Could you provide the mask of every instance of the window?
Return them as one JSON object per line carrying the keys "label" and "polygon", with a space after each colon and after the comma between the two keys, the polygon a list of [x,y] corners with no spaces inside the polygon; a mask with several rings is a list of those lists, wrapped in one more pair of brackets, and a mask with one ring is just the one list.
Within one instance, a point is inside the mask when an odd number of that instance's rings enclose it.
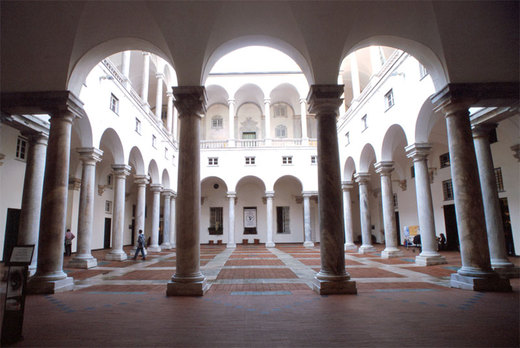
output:
{"label": "window", "polygon": [[281,138],[286,138],[287,136],[287,127],[283,125],[278,125],[275,129],[275,133],[276,137]]}
{"label": "window", "polygon": [[254,165],[255,163],[255,157],[253,156],[246,156],[245,159],[245,164],[248,165]]}
{"label": "window", "polygon": [[210,224],[208,230],[210,235],[222,235],[223,233],[223,208],[221,207],[210,207]]}
{"label": "window", "polygon": [[365,115],[361,117],[362,125],[362,131],[366,130],[368,128],[367,121],[367,116],[365,113]]}
{"label": "window", "polygon": [[421,64],[419,65],[420,73],[420,78],[421,80],[428,75],[428,72],[425,67]]}
{"label": "window", "polygon": [[451,180],[446,180],[442,182],[442,183],[444,198],[445,201],[452,200],[453,200],[453,191],[452,180],[450,179]]}
{"label": "window", "polygon": [[106,180],[107,185],[106,186],[110,188],[112,188],[113,182],[113,176],[112,174],[108,174]]}
{"label": "window", "polygon": [[415,171],[414,166],[411,166],[410,170],[411,174],[411,178],[414,178],[415,176]]}
{"label": "window", "polygon": [[289,207],[287,206],[283,206],[281,207],[277,207],[277,233],[290,233],[290,220]]}
{"label": "window", "polygon": [[497,187],[497,191],[499,192],[503,192],[505,191],[504,188],[502,172],[500,167],[494,169],[496,181]]}
{"label": "window", "polygon": [[139,134],[141,134],[141,122],[137,117],[135,120],[135,132]]}
{"label": "window", "polygon": [[168,159],[168,149],[169,148],[165,147],[164,152],[165,159]]}
{"label": "window", "polygon": [[440,163],[440,168],[450,167],[450,160],[449,153],[445,153],[439,156]]}
{"label": "window", "polygon": [[218,166],[218,157],[208,157],[208,165],[211,166]]}
{"label": "window", "polygon": [[157,138],[156,136],[152,134],[152,145],[155,149],[156,148],[157,142]]}
{"label": "window", "polygon": [[109,214],[112,213],[112,201],[107,201],[109,200],[105,201],[105,213]]}
{"label": "window", "polygon": [[26,160],[26,158],[27,152],[26,154],[27,148],[27,141],[25,138],[19,137],[18,137],[17,141],[16,152],[15,157],[20,160]]}
{"label": "window", "polygon": [[317,164],[317,155],[311,155],[311,164]]}
{"label": "window", "polygon": [[397,209],[398,207],[398,198],[396,193],[393,193],[393,205],[394,209]]}
{"label": "window", "polygon": [[394,104],[393,90],[391,88],[390,91],[387,92],[384,97],[385,101],[385,110],[387,110],[391,108]]}
{"label": "window", "polygon": [[287,117],[287,106],[283,104],[275,104],[274,107],[274,117]]}
{"label": "window", "polygon": [[211,128],[214,129],[218,129],[223,128],[223,120],[222,116],[218,115],[216,116],[214,116],[211,121]]}
{"label": "window", "polygon": [[118,114],[119,110],[119,102],[118,98],[113,95],[115,94],[111,94],[110,103],[110,111],[111,109],[114,113]]}
{"label": "window", "polygon": [[242,139],[256,139],[256,132],[243,132],[242,135]]}
{"label": "window", "polygon": [[349,145],[350,143],[350,134],[351,133],[347,132],[345,134],[346,145]]}
{"label": "window", "polygon": [[496,128],[492,129],[489,133],[489,143],[492,144],[497,142],[498,141],[497,137]]}
{"label": "window", "polygon": [[294,163],[292,161],[292,156],[282,156],[282,164],[286,165]]}
{"label": "window", "polygon": [[176,159],[175,155],[172,155],[172,163],[175,167],[176,161],[175,163]]}

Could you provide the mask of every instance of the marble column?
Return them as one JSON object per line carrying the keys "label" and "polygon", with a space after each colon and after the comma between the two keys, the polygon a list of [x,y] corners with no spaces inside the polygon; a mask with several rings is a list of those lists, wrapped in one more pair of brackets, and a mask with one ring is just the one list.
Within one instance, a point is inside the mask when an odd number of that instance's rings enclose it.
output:
{"label": "marble column", "polygon": [[304,221],[304,247],[314,247],[314,244],[312,240],[311,218],[310,207],[310,198],[312,194],[308,192],[302,192],[303,198]]}
{"label": "marble column", "polygon": [[96,148],[78,148],[77,151],[79,153],[82,164],[82,173],[78,221],[77,252],[74,257],[67,266],[74,268],[82,268],[87,269],[97,266],[97,260],[91,255],[91,246],[94,212],[95,190],[95,181],[96,163],[102,160],[103,151]]}
{"label": "marble column", "polygon": [[[456,273],[451,275],[451,287],[480,291],[511,291],[511,286],[508,279],[501,279],[497,273],[492,270],[487,237],[485,216],[476,157],[471,131],[468,106],[462,96],[453,97],[452,93],[458,94],[464,91],[451,91],[453,86],[449,85],[431,98],[435,106],[435,111],[443,111],[446,121],[450,159],[450,164],[453,188],[462,267]],[[467,89],[464,85],[463,90]]]}
{"label": "marble column", "polygon": [[[139,231],[142,230],[145,234],[145,220],[146,198],[146,186],[149,182],[149,175],[134,175],[134,182],[137,187],[136,208],[135,217],[134,240],[134,249],[138,248],[137,247],[137,242]],[[135,256],[132,253],[131,257]]]}
{"label": "marble column", "polygon": [[156,74],[157,83],[156,96],[156,100],[155,115],[157,120],[160,121],[162,120],[162,107],[163,91],[164,75],[162,74]]}
{"label": "marble column", "polygon": [[163,213],[163,242],[161,245],[161,250],[171,249],[170,236],[170,225],[171,221],[170,218],[170,214],[171,208],[170,207],[171,197],[174,191],[165,189],[162,193],[164,198]]}
{"label": "marble column", "polygon": [[229,215],[228,220],[229,231],[228,238],[227,248],[236,248],[235,238],[234,233],[235,235],[235,212],[236,192],[235,192],[229,191],[231,192],[227,192],[227,196],[229,204],[229,208],[228,215]]}
{"label": "marble column", "polygon": [[382,251],[381,258],[389,258],[402,256],[402,252],[397,247],[397,231],[395,217],[393,194],[392,188],[391,173],[394,169],[394,163],[390,161],[382,161],[375,164],[376,173],[380,173],[381,181],[382,207],[383,213],[383,219],[385,238],[385,249]]}
{"label": "marble column", "polygon": [[124,77],[124,86],[127,88],[131,87],[130,86],[130,79],[129,81],[130,73],[130,67],[131,51],[124,51],[122,54],[122,73]]}
{"label": "marble column", "polygon": [[267,248],[274,247],[275,247],[275,244],[273,238],[273,205],[274,191],[266,191],[265,195],[266,199],[266,216],[267,222],[266,220],[267,237],[266,246]]}
{"label": "marble column", "polygon": [[271,132],[270,117],[271,119],[270,112],[271,101],[269,98],[265,98],[264,101],[264,105],[265,113],[264,111],[265,117],[265,132],[264,136],[265,142],[266,145],[270,145],[272,143],[271,138]]}
{"label": "marble column", "polygon": [[42,197],[37,267],[36,274],[30,279],[27,290],[31,293],[53,293],[70,290],[74,288],[73,278],[67,276],[63,271],[64,238],[65,232],[69,171],[71,130],[75,113],[61,109],[51,113],[50,124],[50,130],[48,144]]}
{"label": "marble column", "polygon": [[166,124],[167,132],[172,135],[172,129],[173,123],[172,125],[173,119],[173,95],[170,91],[166,93],[167,97],[167,117]]}
{"label": "marble column", "polygon": [[146,52],[143,52],[143,59],[144,57],[143,66],[143,79],[141,93],[141,98],[144,106],[149,108],[148,98],[149,82],[150,57],[150,53]]}
{"label": "marble column", "polygon": [[302,145],[307,146],[309,142],[307,127],[307,104],[305,98],[301,98],[300,101],[301,124],[302,136]]}
{"label": "marble column", "polygon": [[47,149],[48,138],[48,134],[37,132],[28,134],[24,133],[28,140],[28,148],[21,207],[18,237],[17,243],[21,245],[35,245],[32,261],[28,268],[30,277],[35,274],[37,265],[38,237],[42,196],[42,194],[45,166],[45,157]]}
{"label": "marble column", "polygon": [[159,236],[160,214],[160,203],[161,199],[160,199],[162,188],[161,184],[150,184],[150,190],[153,194],[152,215],[152,223],[151,240],[150,244],[147,248],[148,251],[159,252],[161,251],[161,247],[159,245]]}
{"label": "marble column", "polygon": [[234,127],[235,109],[235,99],[228,99],[228,110],[229,108],[228,115],[229,133],[228,142],[228,146],[230,147],[234,147],[235,145],[235,131]]}
{"label": "marble column", "polygon": [[416,196],[420,236],[421,236],[421,246],[422,250],[420,255],[416,256],[416,264],[423,266],[427,266],[447,263],[445,257],[439,254],[437,250],[437,245],[434,218],[432,196],[431,192],[430,179],[428,170],[427,157],[431,149],[431,145],[424,143],[415,143],[406,147],[407,157],[413,159],[415,178]]}
{"label": "marble column", "polygon": [[350,181],[346,181],[342,183],[344,215],[344,221],[345,239],[344,250],[355,250],[358,248],[354,243],[354,233],[352,217],[351,191],[353,188],[354,183]]}
{"label": "marble column", "polygon": [[175,273],[167,286],[167,296],[189,295],[194,296],[201,296],[209,289],[205,277],[200,271],[200,247],[199,243],[200,223],[200,124],[201,115],[206,112],[206,95],[204,86],[181,86],[172,88],[175,99],[175,106],[179,111],[181,123],[181,129],[179,143],[178,188],[178,195],[176,207],[176,252],[177,256]]}
{"label": "marble column", "polygon": [[520,276],[520,269],[516,267],[508,260],[505,243],[504,229],[498,194],[492,155],[489,140],[490,131],[496,128],[497,124],[485,124],[473,126],[473,136],[483,201],[491,265],[493,269],[503,277],[512,278],[516,278]]}
{"label": "marble column", "polygon": [[362,244],[359,248],[358,252],[362,254],[370,252],[375,252],[376,248],[372,245],[371,222],[371,217],[369,201],[369,194],[368,185],[370,181],[370,173],[356,173],[354,177],[359,187],[360,214],[361,234],[362,240]]}
{"label": "marble column", "polygon": [[171,247],[172,249],[176,248],[176,220],[175,216],[176,208],[176,200],[177,194],[174,192],[171,197],[170,204],[170,239]]}
{"label": "marble column", "polygon": [[[351,56],[351,79],[352,83],[353,99],[355,99],[359,97],[361,89],[360,87],[359,72],[357,58],[355,53],[354,52]],[[374,75],[377,71],[373,71]]]}
{"label": "marble column", "polygon": [[126,178],[130,173],[131,167],[124,164],[112,164],[114,182],[113,205],[112,237],[112,247],[109,253],[105,257],[106,260],[114,260],[119,261],[126,260],[127,256],[123,250],[123,239],[125,227],[124,215],[125,207]]}
{"label": "marble column", "polygon": [[344,239],[339,155],[336,120],[338,109],[342,102],[341,97],[343,90],[343,85],[312,85],[307,98],[310,112],[315,114],[317,119],[318,167],[318,198],[320,229],[320,245],[321,267],[320,272],[316,275],[313,285],[313,289],[320,294],[353,294],[357,293],[355,282],[350,280],[350,276],[345,269],[345,257],[343,243]]}

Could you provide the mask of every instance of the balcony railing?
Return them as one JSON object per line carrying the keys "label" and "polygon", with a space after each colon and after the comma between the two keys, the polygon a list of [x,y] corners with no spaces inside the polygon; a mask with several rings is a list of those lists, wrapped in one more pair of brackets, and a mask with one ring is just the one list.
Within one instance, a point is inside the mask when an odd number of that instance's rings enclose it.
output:
{"label": "balcony railing", "polygon": [[292,139],[271,139],[269,142],[264,139],[240,139],[234,140],[234,146],[232,141],[228,140],[200,140],[200,149],[211,149],[234,148],[243,148],[266,147],[285,147],[306,146],[317,147],[317,139],[308,139],[306,144],[303,139],[299,138]]}
{"label": "balcony railing", "polygon": [[215,149],[224,148],[228,147],[228,140],[201,140],[200,143],[200,147],[203,149]]}

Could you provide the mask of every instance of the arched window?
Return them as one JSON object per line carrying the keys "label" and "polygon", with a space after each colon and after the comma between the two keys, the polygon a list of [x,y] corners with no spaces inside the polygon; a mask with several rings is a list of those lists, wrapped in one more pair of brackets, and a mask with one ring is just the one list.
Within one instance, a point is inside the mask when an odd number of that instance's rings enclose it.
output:
{"label": "arched window", "polygon": [[214,116],[213,115],[211,122],[211,128],[216,129],[224,128],[223,127],[223,120],[222,116],[218,115]]}
{"label": "arched window", "polygon": [[287,127],[283,125],[278,125],[275,129],[275,131],[276,137],[281,138],[286,138],[287,136]]}

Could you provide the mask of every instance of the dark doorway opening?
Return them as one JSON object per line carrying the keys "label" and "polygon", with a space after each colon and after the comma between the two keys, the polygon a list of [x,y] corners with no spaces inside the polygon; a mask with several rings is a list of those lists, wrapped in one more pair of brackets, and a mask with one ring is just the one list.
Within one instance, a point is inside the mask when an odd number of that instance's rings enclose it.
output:
{"label": "dark doorway opening", "polygon": [[401,237],[400,239],[401,232],[400,227],[399,212],[397,211],[395,211],[396,230],[396,237],[394,237],[398,240],[396,240],[397,244],[395,245],[402,245],[401,242]]}
{"label": "dark doorway opening", "polygon": [[4,242],[3,260],[5,263],[10,256],[11,251],[13,247],[17,244],[20,218],[21,209],[16,209],[8,208],[7,213],[6,226]]}
{"label": "dark doorway opening", "polygon": [[511,219],[509,211],[507,198],[500,198],[499,201],[502,214],[502,218],[503,222],[505,238],[506,250],[509,256],[516,256],[512,231],[511,223]]}
{"label": "dark doorway opening", "polygon": [[444,205],[443,207],[445,224],[447,243],[446,250],[459,250],[459,241],[455,208],[454,203],[450,205]]}
{"label": "dark doorway opening", "polygon": [[104,237],[104,249],[109,249],[111,245],[111,218],[105,218]]}

